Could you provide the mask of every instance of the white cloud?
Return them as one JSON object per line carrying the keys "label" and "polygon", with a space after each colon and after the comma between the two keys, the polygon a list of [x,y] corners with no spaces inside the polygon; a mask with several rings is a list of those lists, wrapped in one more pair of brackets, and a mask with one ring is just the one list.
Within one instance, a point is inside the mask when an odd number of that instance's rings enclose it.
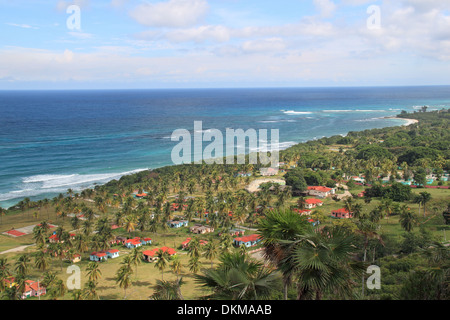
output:
{"label": "white cloud", "polygon": [[336,5],[332,0],[314,0],[314,4],[316,7],[320,12],[321,17],[327,18],[332,16],[333,15],[335,11],[337,6]]}
{"label": "white cloud", "polygon": [[414,8],[418,13],[426,13],[433,10],[444,10],[442,9],[450,10],[450,1],[446,0],[403,0],[403,2],[406,6],[410,6]]}
{"label": "white cloud", "polygon": [[142,25],[154,27],[188,27],[196,25],[205,15],[209,8],[209,6],[206,0],[170,0],[166,2],[150,3],[145,3],[138,6],[130,12],[130,16]]}
{"label": "white cloud", "polygon": [[76,5],[82,8],[88,7],[90,3],[90,0],[72,0],[68,1],[64,0],[59,0],[56,5],[57,10],[62,11],[66,11],[68,7],[72,5]]}
{"label": "white cloud", "polygon": [[68,32],[69,36],[70,34],[71,36],[81,40],[84,40],[93,38],[93,34],[80,32]]}
{"label": "white cloud", "polygon": [[208,25],[194,28],[184,29],[178,29],[167,32],[165,36],[169,40],[175,42],[190,42],[188,41],[201,42],[207,41],[224,42],[230,40],[231,33],[230,29],[224,26],[212,26]]}
{"label": "white cloud", "polygon": [[7,25],[17,27],[28,29],[39,29],[39,28],[31,26],[32,25],[24,24],[8,23],[4,23]]}
{"label": "white cloud", "polygon": [[285,49],[286,48],[286,44],[283,39],[279,38],[268,38],[270,39],[255,40],[247,41],[242,44],[242,48],[243,52],[250,53],[268,53],[272,52],[281,51]]}
{"label": "white cloud", "polygon": [[121,7],[126,4],[129,0],[111,0],[111,6],[117,8]]}
{"label": "white cloud", "polygon": [[[118,39],[100,39],[99,33],[95,35],[98,43],[81,51],[71,47],[63,52],[59,51],[24,48],[0,48],[0,79],[13,79],[17,81],[94,82],[139,83],[201,83],[207,86],[214,82],[242,83],[266,81],[294,85],[299,82],[329,84],[331,80],[344,85],[411,84],[446,83],[450,71],[450,15],[441,2],[430,5],[419,0],[377,1],[381,9],[381,30],[369,30],[366,26],[367,15],[365,8],[345,8],[344,5],[365,5],[374,2],[366,0],[344,0],[339,2],[339,15],[334,16],[336,5],[331,1],[314,1],[321,15],[304,16],[293,22],[257,21],[234,24],[225,19],[216,19],[208,15],[208,20],[202,21],[208,12],[207,0],[167,0],[163,2],[147,2],[137,6],[130,14],[142,25],[151,27],[130,39],[123,35]],[[80,32],[73,32],[69,35],[81,39],[92,39],[94,35]],[[112,0],[111,4],[122,5],[122,0]],[[351,20],[344,19],[347,9]],[[80,41],[73,39],[71,44],[79,45]]]}

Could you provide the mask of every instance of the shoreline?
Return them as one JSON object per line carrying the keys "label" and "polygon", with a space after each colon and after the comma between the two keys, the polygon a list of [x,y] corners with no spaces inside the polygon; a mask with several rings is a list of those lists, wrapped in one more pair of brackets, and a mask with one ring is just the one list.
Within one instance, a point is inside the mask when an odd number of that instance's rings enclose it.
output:
{"label": "shoreline", "polygon": [[406,118],[392,117],[385,117],[382,119],[387,119],[400,120],[404,120],[407,122],[401,126],[408,126],[414,124],[419,123],[419,120]]}
{"label": "shoreline", "polygon": [[[418,123],[419,121],[415,119],[403,118],[399,118],[395,116],[387,116],[379,119],[403,120],[407,122],[398,126],[408,126],[412,124]],[[288,149],[294,146],[300,144],[308,142],[306,141],[302,142],[299,142],[281,149],[280,150],[280,151]],[[146,170],[150,170],[150,171],[156,169],[174,165],[175,164],[167,164],[169,165],[164,165],[160,167],[152,168],[147,168]],[[22,200],[18,200],[18,201],[13,203],[10,207],[5,207],[3,208],[8,209],[17,206],[17,204]],[[107,182],[95,184],[98,185],[104,185],[110,181],[107,181]],[[28,197],[30,198],[39,197],[37,194],[36,196]],[[86,189],[85,187],[84,189],[80,189],[79,192]],[[145,170],[141,169],[137,169],[144,172]],[[129,174],[129,175],[136,174],[137,172]],[[8,200],[4,200],[6,201],[1,201],[4,202],[8,202]],[[135,171],[137,170],[131,170],[130,171],[130,172]],[[46,197],[41,198],[45,200]],[[389,126],[385,128],[389,128],[391,126]],[[127,174],[123,175],[126,176]],[[1,204],[0,207],[2,207]],[[46,198],[49,199],[51,198]]]}

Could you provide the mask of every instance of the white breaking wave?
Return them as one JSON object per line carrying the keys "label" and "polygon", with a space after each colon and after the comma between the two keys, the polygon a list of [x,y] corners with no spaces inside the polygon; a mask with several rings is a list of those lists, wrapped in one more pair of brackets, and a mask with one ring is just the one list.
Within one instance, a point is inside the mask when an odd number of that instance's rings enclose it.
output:
{"label": "white breaking wave", "polygon": [[120,173],[91,174],[81,174],[59,175],[54,175],[50,174],[46,175],[38,175],[25,178],[21,181],[25,184],[29,184],[36,183],[41,184],[40,189],[48,189],[71,186],[77,186],[86,184],[97,183],[103,183],[115,179],[119,178],[122,176],[139,172],[148,169],[139,169]]}
{"label": "white breaking wave", "polygon": [[[260,147],[250,148],[250,152],[261,152],[259,151],[266,152],[270,152],[271,150],[271,144],[269,143],[264,143],[259,146]],[[297,144],[297,142],[289,141],[287,142],[279,142],[278,146],[278,150],[283,150],[288,148],[292,146]]]}
{"label": "white breaking wave", "polygon": [[8,192],[0,195],[0,201],[5,201],[20,198],[37,196],[41,194],[52,193],[65,193],[69,188],[77,192],[87,188],[93,187],[96,184],[103,184],[114,179],[118,179],[123,176],[140,172],[149,169],[138,169],[119,173],[89,174],[66,174],[68,175],[52,174],[36,175],[28,177],[22,178],[22,189]]}
{"label": "white breaking wave", "polygon": [[375,118],[359,119],[353,121],[360,122],[367,122],[380,120],[387,119],[384,117],[373,117]]}
{"label": "white breaking wave", "polygon": [[291,110],[287,111],[282,110],[283,113],[290,115],[294,115],[309,114],[313,114],[313,112],[305,111],[295,111]]}
{"label": "white breaking wave", "polygon": [[263,123],[273,123],[288,122],[293,123],[291,122],[296,122],[296,120],[290,119],[281,119],[279,120],[262,120],[258,122]]}
{"label": "white breaking wave", "polygon": [[326,113],[333,113],[350,112],[389,112],[386,110],[379,110],[367,109],[363,110],[359,109],[352,110],[354,109],[347,109],[343,110],[324,110],[321,112]]}

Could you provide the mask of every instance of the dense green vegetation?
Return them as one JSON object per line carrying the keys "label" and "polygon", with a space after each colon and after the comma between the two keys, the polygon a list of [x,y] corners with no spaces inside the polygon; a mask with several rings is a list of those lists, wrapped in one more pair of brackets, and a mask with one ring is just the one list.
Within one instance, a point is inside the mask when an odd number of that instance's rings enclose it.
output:
{"label": "dense green vegetation", "polygon": [[[138,298],[161,299],[398,299],[448,299],[448,232],[450,195],[449,184],[444,178],[450,169],[450,150],[449,111],[402,113],[399,117],[419,119],[420,123],[407,126],[351,132],[346,137],[334,136],[296,145],[280,153],[281,169],[276,178],[286,181],[286,187],[275,183],[263,183],[256,193],[245,188],[259,178],[260,165],[225,165],[187,164],[140,172],[79,193],[70,190],[52,199],[45,199],[34,202],[27,198],[11,208],[1,210],[0,232],[39,223],[30,235],[15,239],[0,234],[0,246],[9,249],[26,244],[31,246],[22,252],[10,252],[0,257],[0,296],[4,299],[19,299],[25,291],[25,280],[40,278],[48,293],[41,299],[134,299]],[[173,246],[179,253],[173,257],[161,250],[157,251],[158,261],[153,263],[142,262],[142,249],[131,249],[115,245],[122,254],[120,258],[102,263],[88,262],[91,251],[109,250],[115,237],[152,237],[151,249],[166,246]],[[296,213],[306,207],[303,193],[309,185],[336,187],[336,195],[323,199],[323,206],[314,208],[308,217]],[[81,254],[82,289],[69,291],[64,285],[67,275],[64,270],[76,254]],[[258,234],[262,239],[254,248],[234,247],[230,230],[244,228],[245,235]],[[187,219],[190,226],[201,224],[213,227],[215,232],[203,235],[191,234],[187,228],[170,229],[168,221]],[[370,275],[365,272],[370,265],[379,266],[381,271],[381,289],[369,290],[365,282]],[[336,219],[331,217],[331,211],[342,207],[353,214],[351,219]],[[186,250],[182,251],[181,242],[188,237],[192,238]],[[49,244],[49,237],[54,232],[60,242]],[[10,287],[7,280],[14,276],[17,285]],[[239,177],[238,172],[250,172],[252,176]],[[55,231],[47,228],[49,223],[58,225]],[[431,175],[433,188],[427,188]]]}

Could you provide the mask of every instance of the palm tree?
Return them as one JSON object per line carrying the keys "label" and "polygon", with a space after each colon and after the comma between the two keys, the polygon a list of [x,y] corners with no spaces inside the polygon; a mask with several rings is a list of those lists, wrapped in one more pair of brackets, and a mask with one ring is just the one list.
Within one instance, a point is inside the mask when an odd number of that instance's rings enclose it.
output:
{"label": "palm tree", "polygon": [[284,299],[287,300],[287,296],[288,288],[291,283],[294,273],[295,265],[293,264],[291,248],[283,241],[289,240],[294,241],[301,235],[308,231],[311,226],[307,221],[305,217],[299,217],[298,214],[290,210],[284,210],[282,211],[272,211],[267,213],[265,219],[261,219],[257,232],[261,237],[264,250],[264,256],[279,269],[283,276],[284,290]]}
{"label": "palm tree", "polygon": [[5,288],[5,290],[1,292],[0,299],[3,300],[20,300],[22,296],[22,295],[19,291],[19,290],[18,286],[13,286]]}
{"label": "palm tree", "polygon": [[82,253],[86,252],[89,248],[87,238],[88,237],[82,234],[79,234],[75,236],[74,244],[74,248],[79,252]]}
{"label": "palm tree", "polygon": [[45,243],[46,239],[46,230],[40,226],[35,226],[33,229],[33,239],[34,239],[37,246],[39,247],[43,247]]}
{"label": "palm tree", "polygon": [[361,216],[363,207],[362,208],[362,204],[358,203],[356,203],[353,205],[353,209],[352,214],[353,218],[359,218]]}
{"label": "palm tree", "polygon": [[197,237],[193,237],[190,241],[188,245],[189,255],[190,257],[194,257],[199,258],[200,254],[200,243]]}
{"label": "palm tree", "polygon": [[59,279],[55,281],[49,289],[48,287],[49,296],[50,294],[51,299],[55,300],[59,297],[65,296],[66,288],[63,281]]}
{"label": "palm tree", "polygon": [[89,281],[96,282],[101,278],[102,274],[101,270],[99,268],[99,264],[96,262],[93,261],[89,263],[86,269]]}
{"label": "palm tree", "polygon": [[14,282],[16,283],[17,291],[19,294],[19,299],[22,299],[23,296],[26,288],[26,279],[24,275],[23,275],[20,274],[15,277]]}
{"label": "palm tree", "polygon": [[232,235],[228,233],[228,230],[224,230],[224,231],[220,236],[220,240],[219,245],[221,253],[230,252],[232,252],[231,251],[233,244],[233,239]]}
{"label": "palm tree", "polygon": [[28,271],[28,265],[30,261],[29,257],[25,254],[22,254],[18,259],[15,264],[15,269],[14,269],[17,274],[25,277],[27,275]]}
{"label": "palm tree", "polygon": [[131,281],[132,270],[130,264],[126,264],[119,268],[119,269],[116,274],[116,283],[118,283],[120,287],[124,289],[124,299],[126,299],[126,292],[127,288],[131,286],[132,280]]}
{"label": "palm tree", "polygon": [[84,220],[82,226],[82,231],[83,235],[88,236],[91,234],[92,230],[92,222],[88,220]]}
{"label": "palm tree", "polygon": [[162,280],[164,280],[163,278],[164,270],[168,265],[170,257],[167,251],[164,251],[160,249],[156,252],[156,255],[158,259],[156,263],[155,262],[155,267],[157,268],[161,271],[162,275]]}
{"label": "palm tree", "polygon": [[188,263],[189,269],[192,273],[197,274],[200,269],[200,261],[198,256],[191,256]]}
{"label": "palm tree", "polygon": [[195,281],[205,287],[213,290],[213,293],[205,298],[214,299],[237,300],[260,300],[269,298],[274,291],[277,290],[280,279],[276,272],[270,269],[264,267],[262,263],[252,260],[246,255],[236,252],[232,254],[225,254],[220,257],[221,264],[215,269],[210,269],[202,270],[203,275],[195,275]]}
{"label": "palm tree", "polygon": [[400,207],[400,223],[403,229],[408,232],[412,231],[414,225],[417,221],[417,217],[416,216],[407,205],[404,205]]}
{"label": "palm tree", "polygon": [[136,277],[137,279],[138,270],[138,266],[142,261],[142,249],[141,247],[137,247],[133,249],[129,257],[130,257],[130,264],[133,264],[135,267],[136,273]]}
{"label": "palm tree", "polygon": [[354,283],[353,278],[362,275],[363,269],[362,263],[353,260],[353,256],[357,253],[357,249],[355,245],[355,237],[344,229],[335,227],[314,230],[299,237],[299,239],[292,241],[287,241],[292,247],[292,258],[298,281],[297,287],[298,293],[297,299],[301,300],[308,299],[312,299],[321,300],[325,292],[331,292],[338,293],[345,297],[351,295]]}
{"label": "palm tree", "polygon": [[206,259],[210,260],[211,264],[211,270],[213,267],[213,259],[217,256],[219,252],[218,247],[215,242],[211,240],[211,241],[208,242],[204,247],[203,253]]}
{"label": "palm tree", "polygon": [[423,207],[423,214],[425,218],[426,212],[426,205],[432,198],[430,193],[426,192],[420,192],[419,195],[419,205],[420,203]]}
{"label": "palm tree", "polygon": [[174,256],[172,259],[172,261],[171,268],[173,272],[177,275],[177,281],[179,278],[180,273],[181,275],[182,268],[182,264],[180,258],[178,256]]}
{"label": "palm tree", "polygon": [[93,281],[88,281],[85,286],[81,293],[81,297],[82,299],[91,300],[95,300],[99,299],[99,297],[96,289],[97,287],[97,282]]}
{"label": "palm tree", "polygon": [[9,270],[9,264],[7,260],[7,258],[0,258],[0,292],[2,292],[6,287],[5,280],[9,277],[11,276],[11,272]]}
{"label": "palm tree", "polygon": [[353,213],[353,208],[355,204],[354,205],[353,198],[351,197],[347,197],[344,201],[344,206],[347,211],[351,213]]}
{"label": "palm tree", "polygon": [[389,223],[389,218],[392,213],[394,209],[394,205],[392,199],[383,199],[381,205],[386,215],[386,217]]}
{"label": "palm tree", "polygon": [[42,271],[45,271],[49,266],[48,256],[42,251],[38,251],[35,256],[35,267]]}
{"label": "palm tree", "polygon": [[151,299],[156,300],[183,300],[183,296],[182,296],[180,288],[183,283],[181,278],[178,279],[174,281],[165,281],[157,280],[157,283],[155,287],[154,293],[151,297]]}
{"label": "palm tree", "polygon": [[54,273],[50,272],[46,272],[45,271],[44,276],[42,283],[42,286],[46,287],[50,287],[56,280],[56,275]]}

